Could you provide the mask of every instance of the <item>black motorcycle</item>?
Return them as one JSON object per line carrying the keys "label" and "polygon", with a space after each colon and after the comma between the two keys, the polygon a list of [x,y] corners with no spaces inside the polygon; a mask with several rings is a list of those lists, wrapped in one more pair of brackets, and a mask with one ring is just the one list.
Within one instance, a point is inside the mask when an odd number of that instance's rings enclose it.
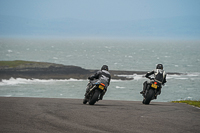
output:
{"label": "black motorcycle", "polygon": [[161,84],[155,81],[155,79],[153,78],[147,77],[151,80],[150,83],[147,83],[147,87],[144,93],[142,94],[144,98],[143,97],[143,102],[141,103],[145,104],[149,104],[151,101],[152,100],[157,99],[157,95],[161,87]]}
{"label": "black motorcycle", "polygon": [[83,104],[86,104],[87,102],[91,105],[94,105],[97,101],[101,100],[100,97],[100,95],[106,91],[105,84],[100,82],[92,83],[90,80],[87,86],[88,88],[89,86],[89,91],[86,92],[85,97],[83,100]]}

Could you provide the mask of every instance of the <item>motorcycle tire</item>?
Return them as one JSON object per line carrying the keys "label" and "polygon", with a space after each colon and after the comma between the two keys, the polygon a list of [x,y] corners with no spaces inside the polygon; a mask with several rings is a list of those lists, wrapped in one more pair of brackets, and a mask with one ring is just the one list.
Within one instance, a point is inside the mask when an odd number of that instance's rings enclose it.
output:
{"label": "motorcycle tire", "polygon": [[86,104],[87,102],[86,98],[83,99],[83,104]]}
{"label": "motorcycle tire", "polygon": [[149,104],[152,99],[153,96],[155,95],[153,90],[151,88],[146,95],[144,101],[143,99],[143,104]]}
{"label": "motorcycle tire", "polygon": [[100,94],[100,91],[99,90],[95,90],[95,92],[91,99],[90,99],[89,103],[90,105],[94,105],[96,102],[96,100],[97,102]]}

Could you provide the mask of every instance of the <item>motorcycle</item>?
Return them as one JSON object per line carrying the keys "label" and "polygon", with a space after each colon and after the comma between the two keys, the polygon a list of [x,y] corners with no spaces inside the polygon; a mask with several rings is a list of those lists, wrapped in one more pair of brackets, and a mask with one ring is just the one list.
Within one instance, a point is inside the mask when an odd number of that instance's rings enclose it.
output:
{"label": "motorcycle", "polygon": [[161,88],[161,84],[154,80],[156,79],[153,78],[147,77],[151,80],[150,83],[147,83],[147,87],[145,91],[142,95],[143,95],[143,102],[141,103],[145,104],[149,104],[151,101],[152,100],[157,99],[157,95],[159,94],[157,94]]}
{"label": "motorcycle", "polygon": [[88,87],[90,88],[89,91],[87,91],[83,100],[83,104],[86,104],[87,102],[91,105],[94,105],[97,101],[101,100],[100,97],[100,95],[106,91],[105,84],[100,82],[92,83],[91,80],[90,80],[87,86]]}

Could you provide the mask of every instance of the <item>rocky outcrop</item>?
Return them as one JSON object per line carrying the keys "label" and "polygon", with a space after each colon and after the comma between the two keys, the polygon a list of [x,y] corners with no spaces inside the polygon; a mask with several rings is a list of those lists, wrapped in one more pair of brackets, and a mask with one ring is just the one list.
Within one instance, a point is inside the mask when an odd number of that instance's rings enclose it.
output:
{"label": "rocky outcrop", "polygon": [[68,66],[56,64],[48,63],[39,63],[41,64],[35,63],[30,63],[26,64],[20,65],[16,67],[7,67],[9,66],[0,67],[0,78],[3,79],[8,79],[12,77],[15,78],[25,78],[30,79],[34,78],[41,79],[64,79],[75,78],[79,79],[86,78],[90,73],[90,71],[76,66]]}
{"label": "rocky outcrop", "polygon": [[[49,63],[41,62],[28,62],[22,61],[21,63],[17,64],[17,62],[13,64],[16,64],[14,65],[10,65],[4,64],[0,62],[0,80],[3,79],[10,79],[11,77],[16,78],[36,79],[68,79],[72,78],[79,79],[87,79],[90,75],[94,74],[94,73],[99,70],[90,70],[86,69],[76,66],[68,66],[60,64]],[[110,70],[109,72],[111,73],[112,79],[116,79],[127,80],[133,79],[134,78],[129,78],[125,76],[118,76],[121,75],[127,75],[140,74],[144,74],[147,72],[137,71],[124,71]]]}

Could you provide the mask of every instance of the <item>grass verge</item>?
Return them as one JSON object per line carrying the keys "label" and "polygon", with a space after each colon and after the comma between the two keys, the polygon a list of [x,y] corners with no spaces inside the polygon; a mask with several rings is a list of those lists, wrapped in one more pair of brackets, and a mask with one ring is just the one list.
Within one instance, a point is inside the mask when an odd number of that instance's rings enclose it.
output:
{"label": "grass verge", "polygon": [[183,100],[179,101],[172,101],[172,103],[184,103],[195,106],[200,108],[200,101],[186,100]]}
{"label": "grass verge", "polygon": [[17,66],[29,63],[35,63],[37,62],[29,61],[16,60],[14,61],[0,61],[0,66],[5,66],[10,67],[14,68],[12,67],[17,67]]}

